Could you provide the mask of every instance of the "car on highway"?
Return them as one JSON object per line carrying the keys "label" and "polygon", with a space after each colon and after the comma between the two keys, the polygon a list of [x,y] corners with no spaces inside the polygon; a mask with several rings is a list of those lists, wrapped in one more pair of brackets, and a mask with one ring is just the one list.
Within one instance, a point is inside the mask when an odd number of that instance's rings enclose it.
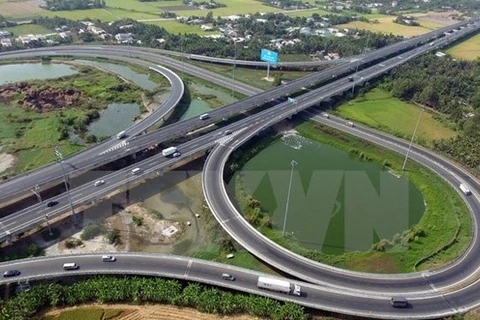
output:
{"label": "car on highway", "polygon": [[227,273],[223,273],[222,275],[222,279],[230,281],[235,281],[235,276],[232,275]]}
{"label": "car on highway", "polygon": [[20,275],[20,271],[18,270],[8,270],[3,273],[3,277],[7,278],[8,277],[12,277]]}
{"label": "car on highway", "polygon": [[102,257],[102,261],[105,262],[114,262],[116,261],[116,257],[111,255],[103,255]]}
{"label": "car on highway", "polygon": [[140,168],[135,168],[130,172],[135,175],[138,174],[139,174],[144,171]]}
{"label": "car on highway", "polygon": [[226,130],[225,132],[224,130],[224,135],[228,135],[232,134],[232,131],[230,130]]}
{"label": "car on highway", "polygon": [[409,306],[408,300],[404,297],[392,297],[391,299],[391,303],[392,307],[397,308],[405,308]]}
{"label": "car on highway", "polygon": [[56,206],[59,202],[56,200],[52,200],[48,202],[47,203],[47,207],[50,208]]}
{"label": "car on highway", "polygon": [[79,269],[79,265],[78,265],[75,263],[64,263],[63,265],[63,269],[66,270],[75,270]]}
{"label": "car on highway", "polygon": [[94,184],[95,188],[96,187],[100,186],[106,183],[105,182],[104,180],[97,180]]}
{"label": "car on highway", "polygon": [[181,153],[179,152],[175,152],[172,156],[175,158],[181,156]]}

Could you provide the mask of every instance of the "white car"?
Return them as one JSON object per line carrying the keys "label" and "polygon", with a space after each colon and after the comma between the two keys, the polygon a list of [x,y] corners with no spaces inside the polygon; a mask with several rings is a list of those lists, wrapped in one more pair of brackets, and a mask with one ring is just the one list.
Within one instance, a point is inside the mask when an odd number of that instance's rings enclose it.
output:
{"label": "white car", "polygon": [[106,255],[102,256],[102,261],[105,262],[114,262],[116,261],[116,257],[111,255]]}
{"label": "white car", "polygon": [[94,185],[96,187],[100,186],[106,183],[105,182],[104,180],[99,180],[95,182]]}

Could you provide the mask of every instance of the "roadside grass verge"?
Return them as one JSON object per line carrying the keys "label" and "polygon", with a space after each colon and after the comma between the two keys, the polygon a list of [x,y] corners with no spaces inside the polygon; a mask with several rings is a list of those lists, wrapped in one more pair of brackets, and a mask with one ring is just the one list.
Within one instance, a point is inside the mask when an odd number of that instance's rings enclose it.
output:
{"label": "roadside grass verge", "polygon": [[[235,79],[244,83],[252,85],[261,89],[267,90],[274,87],[274,83],[262,79],[266,77],[267,70],[263,69],[257,69],[243,68],[237,66],[235,69]],[[233,66],[215,64],[211,63],[189,60],[188,63],[205,69],[216,73],[226,77],[232,77]],[[278,76],[285,80],[292,80],[297,79],[312,73],[313,72],[297,71],[283,71],[272,69],[270,69],[270,77],[274,77]]]}
{"label": "roadside grass verge", "polygon": [[[340,255],[328,255],[315,250],[309,250],[297,244],[296,239],[291,235],[282,238],[281,232],[276,231],[265,225],[261,225],[257,228],[269,238],[292,251],[317,261],[338,267],[357,271],[385,273],[403,273],[439,267],[451,262],[460,256],[466,249],[470,242],[472,234],[471,218],[467,208],[460,197],[448,183],[428,169],[413,161],[409,161],[404,175],[421,191],[426,203],[426,210],[419,223],[407,231],[393,237],[395,240],[389,239],[384,251],[351,252]],[[295,128],[302,136],[334,147],[347,152],[354,149],[371,161],[382,163],[386,161],[393,172],[399,174],[403,160],[403,156],[352,136],[310,121],[298,123]],[[235,182],[235,195],[239,207],[247,218],[253,214],[253,209],[248,206],[250,195],[244,191],[241,180]],[[247,152],[242,157],[251,157]]]}
{"label": "roadside grass verge", "polygon": [[480,57],[480,34],[478,34],[449,48],[446,52],[454,57],[463,59],[468,60],[474,60]]}
{"label": "roadside grass verge", "polygon": [[[411,139],[412,134],[419,116],[420,107],[410,103],[394,98],[386,91],[376,88],[362,96],[358,97],[352,101],[346,102],[339,106],[335,110],[340,116],[398,136],[407,140]],[[456,132],[448,127],[448,120],[442,116],[425,110],[421,116],[416,137],[417,141],[432,147],[433,140],[447,139],[456,136]]]}

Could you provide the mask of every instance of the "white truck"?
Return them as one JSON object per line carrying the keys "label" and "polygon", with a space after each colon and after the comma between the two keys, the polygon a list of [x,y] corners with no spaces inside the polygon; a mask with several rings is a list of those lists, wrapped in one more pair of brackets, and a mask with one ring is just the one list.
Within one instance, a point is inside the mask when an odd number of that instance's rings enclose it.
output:
{"label": "white truck", "polygon": [[119,140],[124,138],[125,136],[126,138],[126,131],[123,131],[119,132],[116,136],[117,140],[118,138]]}
{"label": "white truck", "polygon": [[460,189],[464,194],[468,196],[469,195],[471,195],[471,191],[466,187],[462,184],[461,183],[459,187]]}
{"label": "white truck", "polygon": [[177,153],[177,148],[175,147],[171,147],[167,148],[163,150],[162,151],[163,156],[167,157],[168,156],[173,155],[176,151]]}
{"label": "white truck", "polygon": [[273,278],[261,277],[261,275],[258,279],[257,286],[259,288],[268,290],[297,296],[301,296],[301,286],[291,283],[287,281]]}

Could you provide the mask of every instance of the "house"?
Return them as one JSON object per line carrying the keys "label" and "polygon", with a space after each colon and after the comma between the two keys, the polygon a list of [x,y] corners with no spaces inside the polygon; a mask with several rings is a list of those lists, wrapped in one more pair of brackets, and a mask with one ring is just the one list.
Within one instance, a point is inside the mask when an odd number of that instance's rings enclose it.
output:
{"label": "house", "polygon": [[59,32],[59,36],[63,39],[67,39],[70,38],[70,32],[62,32],[60,34]]}
{"label": "house", "polygon": [[0,39],[0,45],[3,47],[11,47],[12,45],[11,39],[3,38],[4,39]]}
{"label": "house", "polygon": [[89,25],[87,28],[87,31],[89,31],[93,33],[94,34],[99,35],[105,33],[107,33],[101,28],[97,27],[93,25]]}
{"label": "house", "polygon": [[446,56],[446,54],[442,52],[440,52],[440,51],[435,54],[437,57],[442,57]]}
{"label": "house", "polygon": [[129,43],[133,41],[132,35],[129,33],[120,33],[115,35],[115,39],[116,39],[118,43]]}
{"label": "house", "polygon": [[127,25],[123,25],[119,27],[120,30],[124,30],[133,28],[133,25],[131,24]]}
{"label": "house", "polygon": [[211,26],[205,25],[201,25],[200,29],[204,31],[213,31],[213,27]]}
{"label": "house", "polygon": [[13,36],[11,35],[13,34],[8,31],[6,31],[0,30],[0,38],[5,38]]}
{"label": "house", "polygon": [[160,44],[164,43],[166,40],[163,38],[160,38],[156,39],[156,43],[157,42]]}

